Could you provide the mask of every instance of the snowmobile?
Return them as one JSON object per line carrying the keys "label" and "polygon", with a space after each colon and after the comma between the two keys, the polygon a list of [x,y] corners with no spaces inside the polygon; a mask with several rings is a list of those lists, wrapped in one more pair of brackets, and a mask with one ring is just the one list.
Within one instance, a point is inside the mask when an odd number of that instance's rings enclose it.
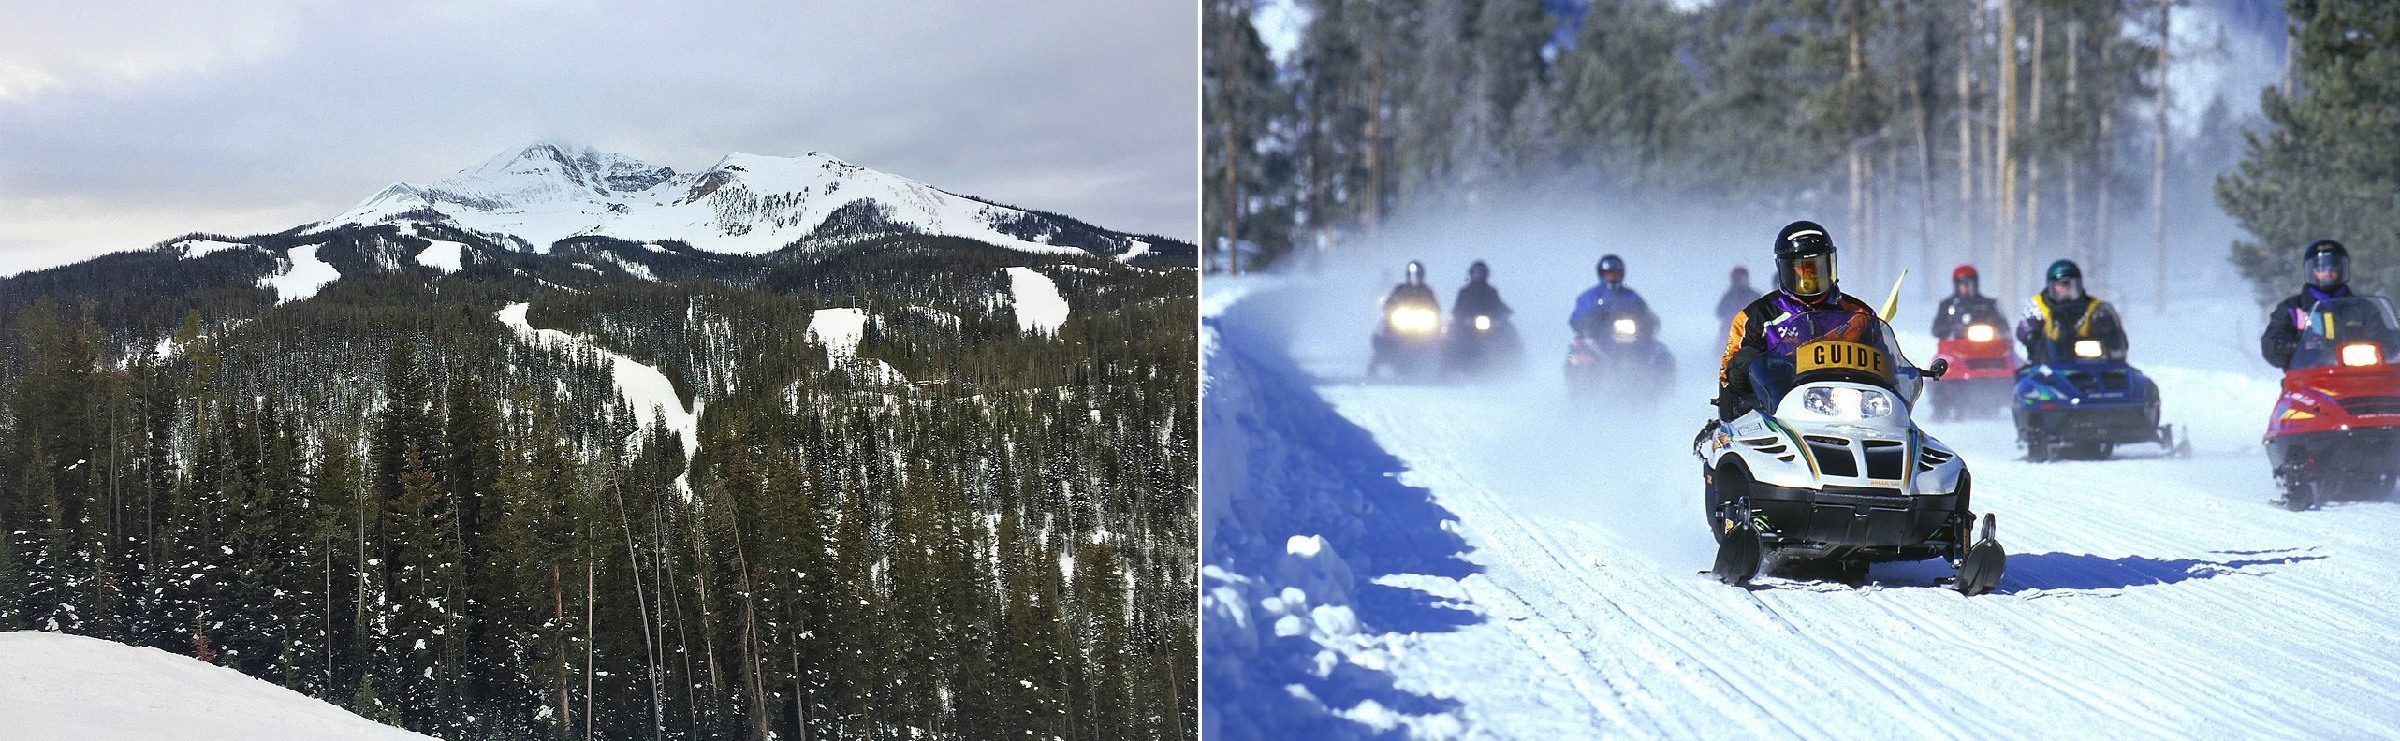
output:
{"label": "snowmobile", "polygon": [[2022,364],[2005,330],[2007,323],[2001,316],[1968,316],[1958,337],[1943,337],[1937,341],[1936,360],[1947,364],[1950,370],[1941,383],[1929,389],[1928,395],[1937,419],[1985,418],[1998,415],[2008,404],[2015,382],[2014,369]]}
{"label": "snowmobile", "polygon": [[1421,378],[1430,376],[1440,369],[1443,348],[1440,313],[1437,305],[1428,302],[1398,301],[1387,306],[1372,339],[1373,354],[1366,373],[1371,377],[1377,376],[1379,370],[1387,371],[1392,376],[1402,378]]}
{"label": "snowmobile", "polygon": [[2100,460],[2110,457],[2118,444],[2156,443],[2169,455],[2189,454],[2189,441],[2179,441],[2172,427],[2160,425],[2160,391],[2147,377],[2122,359],[2122,350],[2112,353],[2099,339],[2052,339],[2049,356],[2063,360],[2025,365],[2015,370],[2013,415],[2019,443],[2026,449],[2026,460],[2036,463],[2068,458]]}
{"label": "snowmobile", "polygon": [[1588,400],[1614,400],[1638,403],[1654,401],[1668,390],[1674,374],[1674,357],[1640,320],[1626,313],[1601,312],[1571,340],[1565,363],[1565,373],[1571,397]]}
{"label": "snowmobile", "polygon": [[2371,499],[2391,497],[2400,478],[2400,364],[2395,364],[2394,353],[2400,351],[2400,326],[2389,303],[2381,297],[2344,297],[2318,302],[2305,316],[2301,342],[2286,369],[2279,400],[2264,439],[2286,507],[2299,512],[2328,499]]}
{"label": "snowmobile", "polygon": [[1457,315],[1443,339],[1443,371],[1446,376],[1459,378],[1491,374],[1514,369],[1519,364],[1522,354],[1522,341],[1506,314]]}
{"label": "snowmobile", "polygon": [[1979,524],[1970,507],[1971,477],[1959,453],[1918,428],[1909,414],[1924,381],[1942,377],[1948,365],[1938,360],[1931,369],[1915,369],[1902,354],[1889,325],[1867,314],[1827,311],[1798,314],[1767,328],[1769,351],[1749,367],[1753,408],[1728,422],[1710,421],[1693,446],[1703,465],[1705,516],[1719,547],[1710,573],[1724,583],[1743,586],[1770,565],[1780,570],[1806,563],[1831,566],[1848,582],[1863,578],[1869,563],[1943,558],[1958,570],[1950,585],[1969,596],[1995,589],[2005,569],[2006,551],[1996,540],[1996,517],[1986,513]]}

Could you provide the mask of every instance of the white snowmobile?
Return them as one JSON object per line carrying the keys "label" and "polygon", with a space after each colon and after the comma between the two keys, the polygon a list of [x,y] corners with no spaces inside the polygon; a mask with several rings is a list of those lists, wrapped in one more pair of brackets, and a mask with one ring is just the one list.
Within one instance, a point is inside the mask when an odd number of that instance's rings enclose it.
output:
{"label": "white snowmobile", "polygon": [[1931,369],[1915,369],[1902,355],[1889,325],[1865,313],[1808,311],[1766,325],[1769,351],[1749,366],[1751,410],[1730,421],[1709,423],[1695,442],[1694,452],[1703,462],[1706,515],[1719,547],[1711,574],[1727,584],[1745,586],[1766,567],[1832,566],[1840,580],[1858,581],[1872,562],[1945,558],[1957,571],[1951,585],[1968,596],[1992,591],[2001,579],[2007,556],[1995,538],[1996,518],[1983,516],[1980,537],[1973,537],[1976,523],[1969,506],[1971,477],[1958,453],[1918,428],[1910,415],[1924,381],[1940,378],[1948,364],[1937,361]]}

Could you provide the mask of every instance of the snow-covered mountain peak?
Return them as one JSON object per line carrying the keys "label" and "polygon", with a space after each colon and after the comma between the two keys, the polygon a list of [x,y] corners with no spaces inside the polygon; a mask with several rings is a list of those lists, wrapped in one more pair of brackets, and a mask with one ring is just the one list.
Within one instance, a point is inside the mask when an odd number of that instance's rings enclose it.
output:
{"label": "snow-covered mountain peak", "polygon": [[544,253],[557,241],[580,236],[603,236],[639,242],[678,240],[703,251],[759,255],[795,246],[823,246],[895,234],[954,236],[1030,252],[1120,255],[1136,248],[1142,241],[1059,217],[995,205],[816,152],[790,157],[735,152],[698,173],[685,173],[613,152],[537,140],[427,185],[397,183],[311,231],[321,232],[347,225],[438,222],[489,235],[521,238],[529,249]]}

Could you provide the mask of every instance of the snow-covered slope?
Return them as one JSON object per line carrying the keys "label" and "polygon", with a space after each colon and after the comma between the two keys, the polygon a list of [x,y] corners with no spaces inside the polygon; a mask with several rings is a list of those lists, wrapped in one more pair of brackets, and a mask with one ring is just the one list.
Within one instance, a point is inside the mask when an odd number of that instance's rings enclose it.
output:
{"label": "snow-covered slope", "polygon": [[1010,281],[1014,311],[1021,331],[1055,334],[1069,314],[1069,305],[1059,292],[1054,281],[1039,271],[1029,268],[1013,267],[1005,269]]}
{"label": "snow-covered slope", "polygon": [[235,671],[159,650],[58,633],[0,632],[0,737],[54,741],[309,741],[338,739],[406,741],[430,737],[378,724],[338,707]]}
{"label": "snow-covered slope", "polygon": [[[696,423],[706,402],[696,398],[688,408],[683,404],[669,379],[657,369],[601,347],[584,337],[558,330],[534,328],[528,321],[529,303],[511,303],[496,314],[498,320],[515,331],[526,342],[565,349],[592,348],[610,361],[614,381],[622,398],[639,416],[638,423],[646,428],[659,418],[682,442],[687,463],[698,451]],[[688,487],[683,493],[689,497]]]}
{"label": "snow-covered slope", "polygon": [[[2256,357],[2249,307],[2132,314],[2136,361],[2163,384],[2167,421],[2188,426],[2196,454],[2172,460],[2132,445],[2110,461],[2024,463],[2005,420],[1928,425],[1974,466],[1976,509],[1998,514],[2010,567],[1997,593],[1968,599],[1933,583],[1949,569],[1934,563],[1876,565],[1862,587],[1772,577],[1750,592],[1701,577],[1713,550],[1699,508],[1699,466],[1687,446],[1706,408],[1713,331],[1688,318],[1669,340],[1685,369],[1661,414],[1632,417],[1570,406],[1547,348],[1563,347],[1564,329],[1527,321],[1530,366],[1524,378],[1488,387],[1359,383],[1365,343],[1374,292],[1211,280],[1204,375],[1204,677],[1211,736],[1339,738],[1398,732],[1427,737],[1562,738],[1613,737],[2400,737],[2400,554],[2400,503],[2356,503],[2291,514],[2268,503],[2277,495],[2257,441],[2277,387]],[[1549,306],[1549,294],[1521,291],[1519,305]]]}
{"label": "snow-covered slope", "polygon": [[[681,173],[622,155],[536,142],[430,184],[396,183],[310,231],[314,233],[342,226],[406,222],[446,222],[471,231],[520,238],[530,250],[546,252],[557,240],[580,236],[605,236],[634,241],[681,240],[703,251],[754,255],[776,251],[805,238],[834,239],[900,232],[961,237],[1031,252],[1070,254],[1085,250],[1050,242],[1067,227],[1046,216],[957,196],[917,181],[857,166],[817,153],[788,157],[734,153],[699,173]],[[1102,251],[1113,256],[1149,247],[1132,237],[1111,236]]]}

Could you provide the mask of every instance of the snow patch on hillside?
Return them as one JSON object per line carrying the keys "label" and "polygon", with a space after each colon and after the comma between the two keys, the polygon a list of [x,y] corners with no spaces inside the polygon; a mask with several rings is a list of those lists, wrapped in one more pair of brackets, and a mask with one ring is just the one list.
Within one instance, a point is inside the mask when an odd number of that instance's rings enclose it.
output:
{"label": "snow patch on hillside", "polygon": [[820,309],[814,313],[807,335],[809,340],[825,347],[829,363],[836,363],[855,356],[857,346],[863,336],[867,315],[862,310],[854,308]]}
{"label": "snow patch on hillside", "polygon": [[317,245],[290,248],[283,271],[265,279],[264,284],[276,291],[278,304],[311,298],[325,286],[343,277],[338,270],[317,258]]}
{"label": "snow patch on hillside", "polygon": [[465,244],[459,242],[443,240],[430,240],[432,245],[419,253],[415,259],[418,264],[447,273],[462,269]]}
{"label": "snow patch on hillside", "polygon": [[195,259],[210,254],[230,249],[248,248],[257,249],[255,245],[245,243],[206,239],[192,239],[176,242],[173,246],[182,249],[184,259]]}
{"label": "snow patch on hillside", "polygon": [[424,740],[430,737],[375,723],[336,706],[233,670],[153,648],[129,646],[93,638],[56,633],[0,632],[0,726],[8,737],[57,741],[288,741],[331,739],[370,741]]}
{"label": "snow patch on hillside", "polygon": [[1020,331],[1055,334],[1069,314],[1069,306],[1058,290],[1054,281],[1039,271],[1022,267],[1006,268],[1011,284],[1011,291]]}
{"label": "snow patch on hillside", "polygon": [[1151,252],[1151,245],[1147,240],[1132,240],[1131,246],[1117,258],[1119,262],[1129,263],[1135,259]]}
{"label": "snow patch on hillside", "polygon": [[[688,409],[682,404],[671,382],[657,369],[601,347],[587,338],[558,330],[533,328],[527,318],[529,303],[511,303],[496,314],[499,321],[513,329],[528,343],[567,350],[590,348],[601,354],[611,365],[612,376],[621,396],[635,411],[643,428],[651,427],[656,417],[663,416],[666,427],[681,439],[687,464],[698,452],[696,421],[706,402],[696,397]],[[690,493],[687,487],[683,492],[688,499]],[[678,478],[678,486],[682,487],[684,479]]]}

